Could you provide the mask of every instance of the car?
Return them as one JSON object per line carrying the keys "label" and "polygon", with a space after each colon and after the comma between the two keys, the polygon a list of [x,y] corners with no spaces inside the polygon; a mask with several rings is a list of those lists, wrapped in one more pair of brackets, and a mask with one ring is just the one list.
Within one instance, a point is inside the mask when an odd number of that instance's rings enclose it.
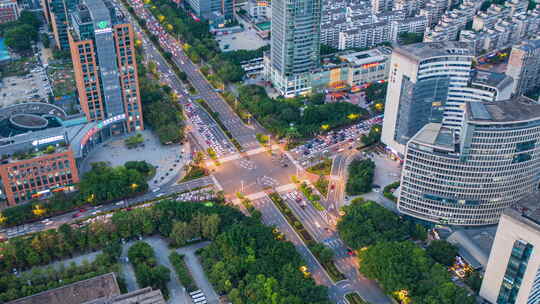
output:
{"label": "car", "polygon": [[81,216],[81,214],[80,213],[76,213],[72,215],[72,218],[77,218]]}
{"label": "car", "polygon": [[335,188],[335,186],[333,183],[330,188],[332,190],[336,189]]}
{"label": "car", "polygon": [[354,251],[352,249],[348,248],[346,250],[347,255],[352,256],[354,256]]}
{"label": "car", "polygon": [[87,210],[83,208],[81,208],[80,210],[79,208],[79,212],[84,212]]}

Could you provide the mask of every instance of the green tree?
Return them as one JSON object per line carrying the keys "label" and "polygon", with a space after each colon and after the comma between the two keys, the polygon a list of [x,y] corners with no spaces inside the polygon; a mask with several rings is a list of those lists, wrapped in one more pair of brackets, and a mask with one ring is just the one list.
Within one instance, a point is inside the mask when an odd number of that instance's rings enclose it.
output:
{"label": "green tree", "polygon": [[41,24],[41,23],[40,19],[36,16],[36,14],[26,10],[23,10],[20,15],[18,21],[19,23],[23,24],[28,25],[35,29],[38,29]]}
{"label": "green tree", "polygon": [[185,222],[179,221],[175,221],[177,222],[174,222],[172,230],[170,235],[169,236],[173,242],[176,246],[181,246],[185,245],[187,241],[195,237],[194,233],[193,228],[192,226]]}
{"label": "green tree", "polygon": [[219,215],[215,214],[205,216],[205,220],[202,224],[202,237],[208,239],[214,239],[217,235],[219,231],[219,227],[221,219],[220,219]]}
{"label": "green tree", "polygon": [[450,266],[453,264],[458,253],[457,247],[450,243],[444,240],[433,240],[429,245],[426,250],[427,254],[439,263],[446,266]]}
{"label": "green tree", "polygon": [[413,303],[442,303],[471,304],[475,303],[474,297],[467,296],[467,292],[453,283],[446,269],[432,260],[422,248],[418,247],[413,243],[409,241],[403,242],[382,242],[372,246],[360,253],[360,271],[369,278],[378,281],[386,292],[391,293],[403,290],[407,291]]}
{"label": "green tree", "polygon": [[340,236],[347,245],[356,250],[382,242],[400,240],[405,239],[408,235],[408,224],[401,219],[395,214],[372,201],[365,201],[362,199],[356,199],[348,206],[342,207],[345,214],[339,221],[337,227]]}
{"label": "green tree", "polygon": [[334,253],[332,249],[320,243],[316,243],[309,246],[310,251],[318,258],[320,262],[324,264],[329,262],[333,259],[334,255]]}
{"label": "green tree", "polygon": [[352,195],[356,195],[366,193],[371,191],[374,176],[375,164],[371,159],[366,159],[362,160],[353,160],[350,164],[348,169],[349,173],[348,179],[346,185],[346,190],[347,194]]}
{"label": "green tree", "polygon": [[34,27],[25,24],[9,29],[6,31],[4,36],[6,45],[11,48],[18,52],[21,52],[30,50],[32,42],[37,41],[38,33]]}
{"label": "green tree", "polygon": [[423,41],[423,33],[416,33],[404,32],[398,34],[398,39],[400,42],[400,44],[405,45],[411,44],[418,43]]}
{"label": "green tree", "polygon": [[368,146],[379,142],[380,140],[382,130],[382,126],[380,125],[372,125],[370,131],[368,135],[362,134],[361,139],[362,143],[366,146]]}

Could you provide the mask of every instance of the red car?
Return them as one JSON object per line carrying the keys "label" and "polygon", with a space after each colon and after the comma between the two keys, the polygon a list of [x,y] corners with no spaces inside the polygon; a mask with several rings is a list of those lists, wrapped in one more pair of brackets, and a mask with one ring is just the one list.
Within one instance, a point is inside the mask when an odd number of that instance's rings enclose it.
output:
{"label": "red car", "polygon": [[79,213],[75,213],[75,215],[74,213],[72,217],[75,218],[80,217],[81,214]]}
{"label": "red car", "polygon": [[354,251],[352,249],[348,248],[347,249],[347,255],[352,256],[354,256]]}
{"label": "red car", "polygon": [[335,186],[333,183],[330,188],[332,190],[336,189],[335,188]]}

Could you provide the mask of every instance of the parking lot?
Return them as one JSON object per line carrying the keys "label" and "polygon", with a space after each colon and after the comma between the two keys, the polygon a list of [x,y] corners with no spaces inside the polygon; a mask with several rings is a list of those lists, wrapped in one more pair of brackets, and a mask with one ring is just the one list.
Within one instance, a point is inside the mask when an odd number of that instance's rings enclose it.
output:
{"label": "parking lot", "polygon": [[[361,134],[368,134],[372,125],[382,123],[382,116],[378,116],[365,121],[359,123],[343,129],[329,132],[325,135],[319,136],[291,150],[295,158],[301,160],[318,157],[322,154],[328,155],[327,154],[345,149],[344,147],[340,147],[340,145],[348,142],[353,143],[361,138]],[[353,149],[353,145],[349,145],[349,149]]]}
{"label": "parking lot", "polygon": [[12,76],[3,78],[2,82],[3,84],[0,88],[0,106],[6,106],[18,103],[32,101],[46,101],[51,90],[48,79],[44,70],[42,67],[37,67],[30,70],[30,73],[23,76]]}

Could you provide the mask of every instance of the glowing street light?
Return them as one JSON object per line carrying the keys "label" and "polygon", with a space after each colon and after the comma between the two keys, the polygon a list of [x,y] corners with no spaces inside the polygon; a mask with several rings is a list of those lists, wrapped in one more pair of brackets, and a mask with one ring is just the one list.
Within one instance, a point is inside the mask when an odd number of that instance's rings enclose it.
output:
{"label": "glowing street light", "polygon": [[47,210],[43,208],[39,205],[35,205],[34,209],[32,211],[33,214],[39,217],[39,216],[43,215],[46,211]]}
{"label": "glowing street light", "polygon": [[360,117],[360,114],[356,113],[352,113],[348,115],[347,114],[347,118],[351,120],[354,120]]}

